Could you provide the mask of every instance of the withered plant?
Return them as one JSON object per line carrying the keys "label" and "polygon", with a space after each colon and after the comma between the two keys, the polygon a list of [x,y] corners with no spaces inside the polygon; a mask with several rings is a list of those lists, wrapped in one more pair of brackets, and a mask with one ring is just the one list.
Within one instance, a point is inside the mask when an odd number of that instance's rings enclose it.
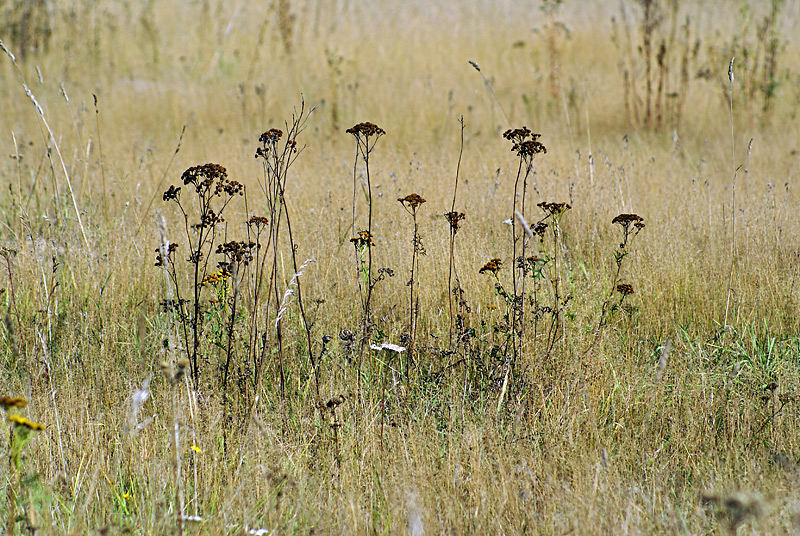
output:
{"label": "withered plant", "polygon": [[357,173],[359,157],[364,161],[366,186],[365,194],[368,211],[367,226],[366,230],[358,231],[358,235],[350,240],[355,245],[355,257],[359,288],[363,308],[358,366],[360,372],[361,357],[371,329],[372,321],[370,312],[372,292],[377,281],[383,279],[383,271],[377,278],[373,278],[373,252],[374,244],[372,231],[373,213],[372,190],[370,171],[370,156],[379,138],[386,134],[383,129],[370,122],[362,122],[346,130],[346,133],[353,135],[356,141],[356,152],[353,169],[353,187],[352,228],[355,233],[356,226]]}
{"label": "withered plant", "polygon": [[[173,288],[175,299],[162,301],[162,305],[167,311],[176,314],[182,327],[184,341],[191,364],[191,374],[195,387],[199,386],[201,371],[201,343],[205,308],[201,303],[201,294],[203,282],[208,275],[209,261],[224,221],[223,214],[234,197],[244,195],[244,186],[240,183],[229,179],[225,168],[217,164],[210,163],[189,168],[182,174],[183,187],[171,186],[162,196],[163,201],[175,203],[183,217],[185,245],[189,256],[184,260],[190,265],[191,289],[182,293],[182,277],[176,261],[178,243],[170,243],[164,257],[163,248],[157,249],[156,266],[163,267],[168,271]],[[181,191],[184,186],[190,193],[190,200],[181,199]],[[191,301],[185,296],[192,296]]]}
{"label": "withered plant", "polygon": [[414,274],[418,272],[419,257],[426,254],[422,239],[419,233],[419,229],[417,217],[417,209],[427,201],[418,194],[414,193],[398,199],[407,212],[411,215],[413,223],[412,256],[410,274],[410,278],[406,285],[409,287],[409,332],[410,340],[406,354],[406,378],[408,380],[413,359],[412,355],[416,339],[417,323],[419,311],[419,297],[415,295],[415,289],[418,285]]}
{"label": "withered plant", "polygon": [[[601,331],[607,323],[610,312],[619,308],[626,297],[634,293],[633,286],[628,283],[620,283],[619,281],[624,261],[630,253],[630,247],[634,239],[645,226],[644,218],[637,214],[623,213],[613,218],[612,225],[620,225],[622,235],[617,247],[613,253],[615,266],[608,295],[602,306],[599,321],[593,338],[588,349],[592,349],[599,339]],[[618,303],[613,303],[614,293],[620,293],[620,299]]]}
{"label": "withered plant", "polygon": [[522,236],[528,233],[520,233],[517,212],[521,215],[523,223],[526,215],[526,201],[528,180],[532,172],[535,156],[547,152],[546,148],[539,140],[541,134],[534,133],[524,125],[522,128],[510,129],[503,133],[503,137],[512,143],[512,150],[518,157],[518,168],[515,179],[511,213],[512,239],[512,281],[513,291],[512,314],[510,319],[512,336],[516,339],[512,344],[513,362],[517,359],[524,331],[525,313],[526,272],[524,265],[526,254],[527,240],[523,240],[521,246],[519,242]]}
{"label": "withered plant", "polygon": [[[268,342],[273,323],[278,356],[278,370],[281,398],[285,399],[286,369],[283,339],[283,318],[282,311],[289,297],[296,292],[299,311],[306,337],[308,360],[314,376],[316,393],[319,398],[319,372],[312,346],[311,327],[306,314],[300,279],[305,267],[312,259],[307,260],[302,267],[297,260],[297,247],[292,230],[291,217],[285,194],[288,172],[302,150],[298,148],[297,138],[303,130],[309,115],[313,110],[306,112],[305,104],[302,100],[300,110],[292,116],[291,123],[286,123],[286,137],[282,130],[273,128],[261,134],[255,157],[261,161],[263,168],[263,177],[259,182],[265,198],[268,215],[250,217],[248,230],[255,235],[256,248],[261,248],[262,235],[266,233],[265,253],[259,257],[257,271],[253,283],[253,311],[258,311],[261,292],[266,281],[266,304],[269,311],[270,302],[274,303],[274,316],[268,312],[260,332],[256,322],[251,327],[251,341],[256,345],[261,341],[261,350],[256,360],[255,394],[260,389],[267,352],[269,347]],[[279,282],[279,271],[281,230],[284,223],[286,227],[286,241],[295,274],[290,282]]]}
{"label": "withered plant", "polygon": [[[681,119],[694,65],[700,46],[700,40],[691,38],[693,26],[691,17],[687,16],[682,21],[678,1],[636,0],[638,7],[633,16],[638,18],[635,25],[628,23],[629,15],[625,2],[621,3],[619,21],[612,16],[612,40],[618,52],[618,69],[623,86],[625,110],[629,123],[659,130],[666,126],[678,128]],[[644,83],[643,89],[640,80]]]}
{"label": "withered plant", "polygon": [[[449,226],[449,262],[448,283],[449,327],[449,344],[452,349],[455,322],[453,302],[454,296],[458,298],[458,328],[459,332],[463,329],[464,315],[468,309],[458,275],[455,259],[455,239],[462,222],[466,217],[464,213],[456,211],[456,203],[460,171],[464,147],[464,133],[465,125],[463,115],[459,118],[460,130],[460,148],[454,182],[453,197],[450,211],[444,214]],[[452,285],[455,277],[455,286]]]}

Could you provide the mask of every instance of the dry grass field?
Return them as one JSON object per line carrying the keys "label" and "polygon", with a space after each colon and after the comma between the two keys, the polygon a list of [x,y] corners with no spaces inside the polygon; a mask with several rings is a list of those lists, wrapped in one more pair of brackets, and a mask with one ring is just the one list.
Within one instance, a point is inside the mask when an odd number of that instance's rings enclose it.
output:
{"label": "dry grass field", "polygon": [[713,0],[532,1],[178,0],[144,1],[0,0],[0,311],[0,407],[0,527],[8,534],[800,534],[800,189],[800,5],[795,1]]}

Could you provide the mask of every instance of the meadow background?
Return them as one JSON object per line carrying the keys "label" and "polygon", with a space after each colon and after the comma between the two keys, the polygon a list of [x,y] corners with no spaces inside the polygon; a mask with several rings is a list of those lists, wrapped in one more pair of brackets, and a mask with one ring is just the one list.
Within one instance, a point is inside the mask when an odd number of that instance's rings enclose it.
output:
{"label": "meadow background", "polygon": [[[648,1],[596,2],[275,0],[271,2],[0,0],[0,117],[2,344],[1,395],[26,397],[27,408],[7,408],[45,426],[41,432],[4,420],[0,451],[9,455],[0,467],[0,523],[9,533],[52,534],[791,534],[800,531],[798,394],[800,357],[798,173],[800,169],[800,5],[793,1]],[[284,232],[268,260],[278,298],[243,294],[238,315],[226,316],[234,286],[253,287],[258,262],[202,294],[204,374],[198,380],[184,370],[190,348],[175,314],[160,304],[175,291],[155,259],[162,240],[185,243],[181,213],[161,196],[191,166],[217,162],[248,191],[228,205],[217,241],[244,240],[251,215],[270,215],[262,189],[264,165],[255,155],[263,131],[290,126],[302,109],[306,117],[284,191],[298,264],[312,258],[299,278],[305,310],[299,311],[291,247]],[[538,202],[569,202],[547,265],[539,280],[541,295],[559,310],[558,330],[511,337],[507,304],[494,283],[512,288],[512,203],[518,160],[502,132],[525,125],[538,134],[548,153],[536,155],[527,190],[527,220],[539,221]],[[364,317],[352,237],[366,226],[365,168],[348,127],[370,120],[386,131],[369,155],[374,265],[395,273],[374,285],[368,344],[408,342],[411,287],[419,301],[412,368],[405,368],[405,354],[356,348]],[[453,242],[464,307],[452,332],[449,223],[458,168],[456,210],[466,215]],[[428,200],[416,212],[424,247],[410,288],[414,227],[398,200],[413,192]],[[611,220],[623,212],[639,214],[646,225],[630,244],[616,274],[621,228]],[[183,245],[173,263],[183,289],[193,286]],[[223,393],[218,370],[228,356],[239,371]],[[281,330],[281,368],[274,320],[286,295]],[[497,278],[478,271],[492,258],[503,259]],[[232,346],[222,343],[228,317],[233,318]],[[255,382],[255,355],[264,355],[262,380]],[[354,165],[358,224],[352,228]],[[634,294],[620,296],[614,286],[630,284]],[[254,321],[264,335],[249,339]]]}

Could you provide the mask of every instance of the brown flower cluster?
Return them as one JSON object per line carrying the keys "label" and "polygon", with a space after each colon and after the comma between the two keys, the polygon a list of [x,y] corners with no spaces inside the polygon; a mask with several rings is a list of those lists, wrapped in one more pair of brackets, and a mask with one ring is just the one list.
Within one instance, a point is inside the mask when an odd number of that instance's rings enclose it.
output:
{"label": "brown flower cluster", "polygon": [[369,122],[362,122],[346,130],[346,133],[351,134],[358,138],[362,137],[367,138],[371,136],[380,136],[385,134],[384,130],[373,123]]}
{"label": "brown flower cluster", "polygon": [[398,201],[408,208],[415,209],[420,205],[426,202],[426,200],[416,193],[412,193],[403,198],[398,198]]}
{"label": "brown flower cluster", "polygon": [[625,283],[621,283],[616,286],[616,291],[620,293],[623,297],[634,293],[634,289],[633,289],[632,285]]}
{"label": "brown flower cluster", "polygon": [[258,228],[259,227],[265,227],[269,225],[270,221],[267,217],[259,216],[252,216],[248,221],[248,225],[254,226]]}
{"label": "brown flower cluster", "polygon": [[479,274],[490,273],[496,276],[498,272],[501,267],[502,263],[501,259],[497,258],[493,258],[482,267],[479,271]]}
{"label": "brown flower cluster", "polygon": [[564,202],[557,203],[555,202],[541,202],[536,205],[539,207],[546,213],[555,217],[559,216],[571,208],[571,204]]}
{"label": "brown flower cluster", "polygon": [[[190,167],[181,176],[184,185],[192,184],[198,193],[204,195],[210,193],[215,196],[220,196],[223,192],[230,196],[238,194],[243,195],[243,185],[236,181],[229,180],[226,169],[223,166],[213,163]],[[178,190],[171,186],[164,195],[164,200],[173,199],[177,199]]]}
{"label": "brown flower cluster", "polygon": [[[262,147],[258,147],[255,154],[255,158],[261,157],[266,159],[271,152],[278,152],[276,147],[284,132],[279,129],[273,128],[261,134],[259,141]],[[287,141],[287,148],[291,151],[297,151],[296,146],[296,142],[293,138]]]}
{"label": "brown flower cluster", "polygon": [[376,245],[372,239],[373,235],[367,231],[359,231],[358,236],[350,239],[350,242],[355,244],[357,248],[367,247],[371,247]]}
{"label": "brown flower cluster", "polygon": [[636,214],[620,214],[612,220],[612,224],[620,224],[623,228],[627,229],[632,223],[636,229],[639,230],[645,227],[644,218]]}
{"label": "brown flower cluster", "polygon": [[530,161],[536,154],[546,153],[547,149],[542,143],[538,141],[541,136],[541,134],[531,132],[527,127],[523,126],[522,128],[510,129],[503,133],[503,137],[513,143],[512,149],[519,157]]}
{"label": "brown flower cluster", "polygon": [[217,245],[216,254],[226,255],[230,262],[242,263],[246,265],[252,260],[252,249],[256,247],[256,242],[243,242],[232,241]]}
{"label": "brown flower cluster", "polygon": [[5,395],[0,397],[0,404],[4,409],[8,409],[14,407],[19,408],[23,408],[27,406],[28,402],[24,397],[16,396],[9,396]]}
{"label": "brown flower cluster", "polygon": [[225,219],[211,209],[209,208],[206,213],[202,214],[200,223],[194,225],[193,227],[198,229],[203,228],[207,228],[212,227],[219,223],[223,223]]}
{"label": "brown flower cluster", "polygon": [[[158,248],[155,250],[157,254],[156,259],[155,266],[158,267],[164,266],[165,259],[162,257],[160,248]],[[171,262],[171,258],[174,251],[178,248],[178,244],[174,243],[170,243],[168,247],[168,258],[167,260]]]}
{"label": "brown flower cluster", "polygon": [[465,219],[465,214],[456,211],[452,211],[444,214],[450,225],[452,232],[457,232],[460,227],[460,222]]}
{"label": "brown flower cluster", "polygon": [[284,133],[279,129],[273,128],[261,134],[259,138],[259,142],[263,144],[273,144],[277,143],[280,139]]}
{"label": "brown flower cluster", "polygon": [[536,223],[532,228],[531,226],[531,231],[535,234],[541,237],[543,237],[546,231],[548,226],[546,222],[541,221]]}
{"label": "brown flower cluster", "polygon": [[163,201],[178,200],[181,188],[171,185],[168,190],[162,195]]}
{"label": "brown flower cluster", "polygon": [[515,143],[520,143],[532,135],[531,130],[524,126],[516,129],[510,129],[504,132],[503,137],[504,138]]}

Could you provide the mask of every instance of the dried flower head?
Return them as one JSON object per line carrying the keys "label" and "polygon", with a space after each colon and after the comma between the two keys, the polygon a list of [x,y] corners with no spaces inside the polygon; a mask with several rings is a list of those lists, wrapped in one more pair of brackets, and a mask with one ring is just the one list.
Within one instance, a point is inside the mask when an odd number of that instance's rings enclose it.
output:
{"label": "dried flower head", "polygon": [[625,213],[617,215],[612,221],[612,224],[619,224],[626,228],[632,223],[642,223],[642,227],[643,225],[644,218],[636,214],[623,214]]}
{"label": "dried flower head", "polygon": [[504,138],[515,143],[519,143],[523,141],[533,134],[525,125],[523,127],[515,129],[509,129],[503,133],[503,138]]}
{"label": "dried flower head", "polygon": [[27,406],[28,402],[24,397],[16,396],[0,396],[0,404],[4,409],[8,409],[14,407],[19,408],[23,408]]}
{"label": "dried flower head", "polygon": [[543,237],[546,231],[547,231],[548,225],[547,223],[542,221],[535,224],[531,229],[532,232],[537,235],[541,237]]}
{"label": "dried flower head", "polygon": [[373,123],[369,122],[362,122],[346,130],[346,133],[354,135],[358,139],[361,137],[368,138],[372,136],[380,136],[385,134],[384,130]]}
{"label": "dried flower head", "polygon": [[[259,141],[262,145],[258,147],[255,154],[255,158],[267,158],[270,153],[277,153],[277,149],[276,147],[283,134],[283,133],[280,129],[272,128],[260,135]],[[292,139],[289,143],[293,150],[295,147],[295,143]]]}
{"label": "dried flower head", "polygon": [[489,273],[496,276],[498,272],[501,267],[502,263],[501,259],[497,258],[493,258],[482,267],[479,271],[480,274]]}
{"label": "dried flower head", "polygon": [[512,150],[520,157],[530,162],[535,155],[547,152],[546,148],[542,143],[538,141],[541,136],[541,134],[531,132],[527,127],[523,126],[522,128],[510,129],[503,133],[503,137],[513,143]]}
{"label": "dried flower head", "polygon": [[19,427],[24,428],[29,430],[40,431],[44,430],[44,426],[41,424],[30,420],[17,414],[9,416],[9,421],[13,423],[15,427]]}
{"label": "dried flower head", "polygon": [[217,245],[216,254],[225,255],[230,262],[242,263],[246,265],[253,259],[252,251],[256,246],[256,242],[243,242],[232,241]]}
{"label": "dried flower head", "polygon": [[[207,195],[219,196],[225,193],[230,196],[237,194],[243,195],[243,185],[236,181],[229,180],[226,169],[222,165],[211,163],[190,167],[181,176],[184,185],[193,185],[197,193],[204,196]],[[164,198],[177,199],[178,190],[171,187],[164,195]]]}
{"label": "dried flower head", "polygon": [[554,217],[558,217],[571,208],[571,204],[564,202],[541,202],[536,205],[541,208],[545,213]]}
{"label": "dried flower head", "polygon": [[[161,248],[156,248],[156,252],[157,254],[156,259],[155,266],[158,267],[164,266],[165,260],[162,256],[161,252]],[[177,248],[178,248],[178,244],[174,243],[169,243],[167,255],[168,255],[167,261],[172,263],[172,255]]]}
{"label": "dried flower head", "polygon": [[259,216],[252,216],[248,221],[248,225],[257,227],[265,227],[269,225],[270,221],[267,217]]}
{"label": "dried flower head", "polygon": [[162,195],[163,201],[178,200],[179,198],[181,188],[171,185],[168,190]]}
{"label": "dried flower head", "polygon": [[625,283],[621,283],[616,286],[616,291],[620,293],[623,297],[634,293],[634,289],[633,289],[632,285]]}
{"label": "dried flower head", "polygon": [[450,224],[451,230],[453,233],[457,232],[460,227],[460,222],[465,219],[465,214],[454,211],[443,214]]}
{"label": "dried flower head", "polygon": [[416,209],[418,206],[426,202],[426,200],[416,193],[412,193],[403,198],[398,198],[398,201],[402,203],[406,208]]}
{"label": "dried flower head", "polygon": [[273,128],[261,134],[259,138],[259,142],[265,144],[273,144],[278,142],[282,138],[283,132],[279,129]]}

